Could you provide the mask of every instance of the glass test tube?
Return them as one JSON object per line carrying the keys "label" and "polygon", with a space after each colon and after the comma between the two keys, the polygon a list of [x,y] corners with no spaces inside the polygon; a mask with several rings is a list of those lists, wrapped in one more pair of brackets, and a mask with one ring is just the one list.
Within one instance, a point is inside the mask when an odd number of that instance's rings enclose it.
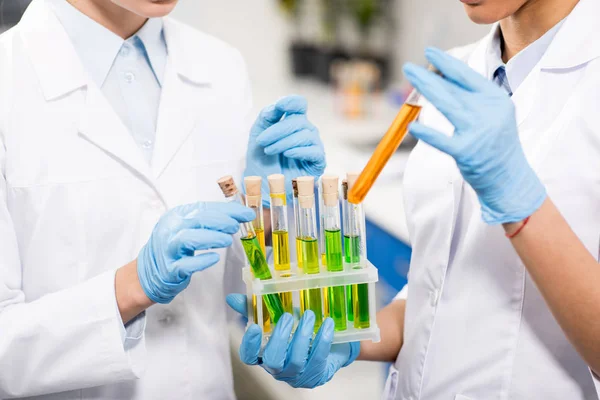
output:
{"label": "glass test tube", "polygon": [[[344,260],[346,264],[351,264],[355,258],[351,255],[355,253],[349,247],[351,244],[348,239],[349,238],[348,234],[349,230],[347,218],[348,212],[347,210],[348,204],[347,198],[348,194],[348,188],[347,179],[343,179],[341,187],[342,187],[342,201],[343,223],[344,245]],[[346,290],[347,320],[354,321],[353,303],[352,294],[352,285],[347,285]]]}
{"label": "glass test tube", "polygon": [[[344,268],[342,252],[342,242],[339,201],[339,180],[337,176],[328,176],[322,177],[322,197],[323,199],[322,222],[324,226],[325,238],[325,245],[327,264],[327,270],[331,272],[342,272]],[[329,307],[328,314],[334,321],[334,327],[336,331],[342,331],[347,329],[347,320],[345,298],[345,286],[336,286],[332,287],[328,287],[326,292],[328,299]]]}
{"label": "glass test tube", "polygon": [[[244,178],[244,185],[246,189],[246,200],[245,204],[255,212],[256,217],[251,223],[263,253],[266,257],[266,249],[264,231],[264,220],[262,200],[261,190],[262,180],[261,176],[249,176]],[[263,324],[264,332],[271,332],[271,321],[266,304],[263,300],[262,305]],[[256,295],[252,295],[252,300],[255,320],[256,322],[258,317],[257,308],[257,300]]]}
{"label": "glass test tube", "polygon": [[[285,191],[285,179],[283,174],[273,174],[268,177],[268,181],[270,190],[270,205],[272,241],[275,271],[284,271],[280,276],[287,277],[291,276],[289,241],[289,229],[287,211],[287,199]],[[285,311],[293,314],[293,309],[292,292],[279,293]]]}
{"label": "glass test tube", "polygon": [[[298,191],[297,180],[292,178],[293,202],[294,219],[295,227],[295,236],[296,254],[298,273],[302,272],[302,241],[300,240],[299,223],[298,224],[299,218]],[[302,315],[308,307],[307,296],[305,296],[305,291],[299,291],[300,309]]]}
{"label": "glass test tube", "polygon": [[[408,132],[408,127],[412,122],[416,120],[421,110],[421,105],[419,105],[421,94],[415,89],[410,94],[392,123],[390,127],[378,145],[353,187],[349,188],[348,199],[350,203],[357,204],[361,203],[364,199],[386,164],[398,148]],[[440,74],[436,69],[430,66],[429,69],[435,73]]]}
{"label": "glass test tube", "polygon": [[[344,225],[344,235],[345,261],[349,264],[351,268],[362,268],[364,260],[366,262],[366,227],[365,216],[362,204],[354,204],[349,202],[345,202]],[[369,295],[368,284],[352,285],[352,302],[354,327],[358,329],[370,328]],[[359,174],[349,174],[347,176],[348,189],[351,190],[357,179]]]}
{"label": "glass test tube", "polygon": [[[240,229],[241,241],[249,263],[254,276],[262,280],[271,279],[272,276],[265,257],[265,254],[262,249],[252,223],[240,223]],[[234,201],[245,205],[244,199],[239,192],[235,183],[231,176],[225,176],[217,181],[226,198],[230,201]],[[276,323],[285,312],[281,303],[279,296],[276,294],[263,295],[263,301],[266,305],[271,320]],[[258,322],[258,317],[254,320]]]}
{"label": "glass test tube", "polygon": [[[318,243],[314,189],[314,177],[297,177],[298,197],[298,219],[296,222],[298,226],[302,268],[305,274],[316,274],[320,273],[320,257]],[[322,299],[322,289],[312,289],[304,290],[305,301],[307,308],[313,311],[315,315],[315,324],[314,331],[317,332],[323,322]]]}
{"label": "glass test tube", "polygon": [[[319,249],[321,256],[321,265],[325,267],[327,264],[326,252],[325,247],[325,239],[324,222],[323,220],[324,216],[323,212],[324,208],[323,202],[322,183],[322,177],[318,182],[318,194],[319,206],[318,210],[319,216]],[[322,288],[323,294],[323,308],[325,316],[330,316],[330,309],[329,298],[327,288]]]}

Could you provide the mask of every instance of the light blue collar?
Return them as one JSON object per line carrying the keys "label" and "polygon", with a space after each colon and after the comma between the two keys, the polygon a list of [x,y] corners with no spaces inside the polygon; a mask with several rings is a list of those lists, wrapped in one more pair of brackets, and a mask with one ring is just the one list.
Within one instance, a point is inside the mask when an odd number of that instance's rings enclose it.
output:
{"label": "light blue collar", "polygon": [[[79,11],[65,0],[47,0],[66,31],[84,67],[98,87],[102,87],[125,40]],[[148,20],[137,33],[126,41],[135,46],[138,38],[139,39],[159,83],[162,87],[167,54],[167,48],[163,33],[163,19],[157,18]]]}
{"label": "light blue collar", "polygon": [[506,70],[506,76],[512,92],[514,93],[528,75],[542,58],[557,33],[565,20],[562,20],[549,30],[541,37],[520,52],[505,64],[502,59],[502,41],[500,24],[497,25],[493,38],[488,47],[486,52],[487,78],[492,80],[497,69],[504,66]]}

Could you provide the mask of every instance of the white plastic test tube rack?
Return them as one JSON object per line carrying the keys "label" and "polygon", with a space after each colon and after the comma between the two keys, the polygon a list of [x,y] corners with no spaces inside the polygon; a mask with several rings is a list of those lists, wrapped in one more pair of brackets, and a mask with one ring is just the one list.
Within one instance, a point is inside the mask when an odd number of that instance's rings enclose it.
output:
{"label": "white plastic test tube rack", "polygon": [[[334,331],[333,343],[339,343],[368,340],[375,342],[380,342],[380,332],[376,322],[376,299],[375,284],[378,280],[378,270],[369,261],[365,261],[361,264],[344,264],[344,271],[338,272],[328,272],[326,268],[321,265],[319,274],[305,274],[298,268],[296,263],[292,263],[290,271],[277,271],[270,265],[273,278],[268,280],[260,280],[253,277],[249,267],[243,268],[243,278],[247,288],[248,299],[253,299],[252,294],[256,295],[257,301],[258,321],[254,321],[251,300],[248,304],[249,325],[256,323],[263,328],[262,305],[262,295],[276,293],[293,292],[295,328],[299,321],[299,313],[300,305],[299,294],[300,290],[359,284],[368,284],[368,290],[370,327],[363,329],[355,329],[352,321],[347,321],[347,329],[342,331]],[[272,334],[263,330],[263,346]]]}

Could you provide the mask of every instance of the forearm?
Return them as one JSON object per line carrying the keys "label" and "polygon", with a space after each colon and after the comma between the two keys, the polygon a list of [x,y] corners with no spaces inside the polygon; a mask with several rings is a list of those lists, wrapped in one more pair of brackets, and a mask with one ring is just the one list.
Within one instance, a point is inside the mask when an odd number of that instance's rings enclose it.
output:
{"label": "forearm", "polygon": [[137,259],[118,269],[115,275],[115,291],[117,303],[122,320],[125,324],[149,307],[154,304],[145,294],[140,283],[137,271]]}
{"label": "forearm", "polygon": [[[569,226],[549,197],[537,212],[533,214],[527,224],[517,236],[510,240],[543,296],[553,314],[568,338],[588,364],[596,372],[600,372],[600,321],[597,317],[600,309],[600,268],[597,261],[584,246]],[[505,224],[505,229],[508,233],[513,232],[518,228],[518,224]]]}
{"label": "forearm", "polygon": [[406,300],[396,300],[377,313],[377,323],[380,329],[381,335],[381,340],[378,344],[370,341],[361,342],[361,347],[358,359],[361,360],[391,362],[395,361],[399,353],[403,343],[404,321]]}

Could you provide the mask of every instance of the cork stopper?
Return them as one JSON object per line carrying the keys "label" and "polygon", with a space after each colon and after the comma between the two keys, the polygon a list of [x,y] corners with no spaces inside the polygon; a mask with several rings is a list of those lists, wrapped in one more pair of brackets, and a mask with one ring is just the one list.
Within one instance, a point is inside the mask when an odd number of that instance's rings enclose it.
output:
{"label": "cork stopper", "polygon": [[268,180],[270,191],[270,193],[274,194],[285,193],[285,179],[284,175],[280,174],[273,174],[268,176]]}
{"label": "cork stopper", "polygon": [[298,192],[297,179],[292,179],[292,183],[293,197],[296,198],[298,197]]}
{"label": "cork stopper", "polygon": [[238,190],[233,178],[230,174],[219,179],[217,182],[221,189],[225,197],[228,198],[234,196],[238,191]]}
{"label": "cork stopper", "polygon": [[325,206],[337,206],[339,199],[339,177],[332,175],[326,175],[321,178],[322,185],[322,189],[323,201]]}
{"label": "cork stopper", "polygon": [[313,208],[315,204],[314,193],[314,177],[297,177],[298,195],[298,202],[301,208]]}
{"label": "cork stopper", "polygon": [[342,182],[341,187],[342,185],[342,192],[343,200],[347,200],[348,196],[348,184],[347,179],[343,179]]}
{"label": "cork stopper", "polygon": [[258,176],[249,176],[244,178],[244,183],[246,190],[247,197],[248,196],[260,196],[261,194],[261,190],[262,178]]}
{"label": "cork stopper", "polygon": [[347,173],[347,182],[348,190],[351,190],[359,176],[359,174],[357,173]]}
{"label": "cork stopper", "polygon": [[314,177],[304,176],[297,178],[297,180],[298,192],[299,196],[314,196]]}

